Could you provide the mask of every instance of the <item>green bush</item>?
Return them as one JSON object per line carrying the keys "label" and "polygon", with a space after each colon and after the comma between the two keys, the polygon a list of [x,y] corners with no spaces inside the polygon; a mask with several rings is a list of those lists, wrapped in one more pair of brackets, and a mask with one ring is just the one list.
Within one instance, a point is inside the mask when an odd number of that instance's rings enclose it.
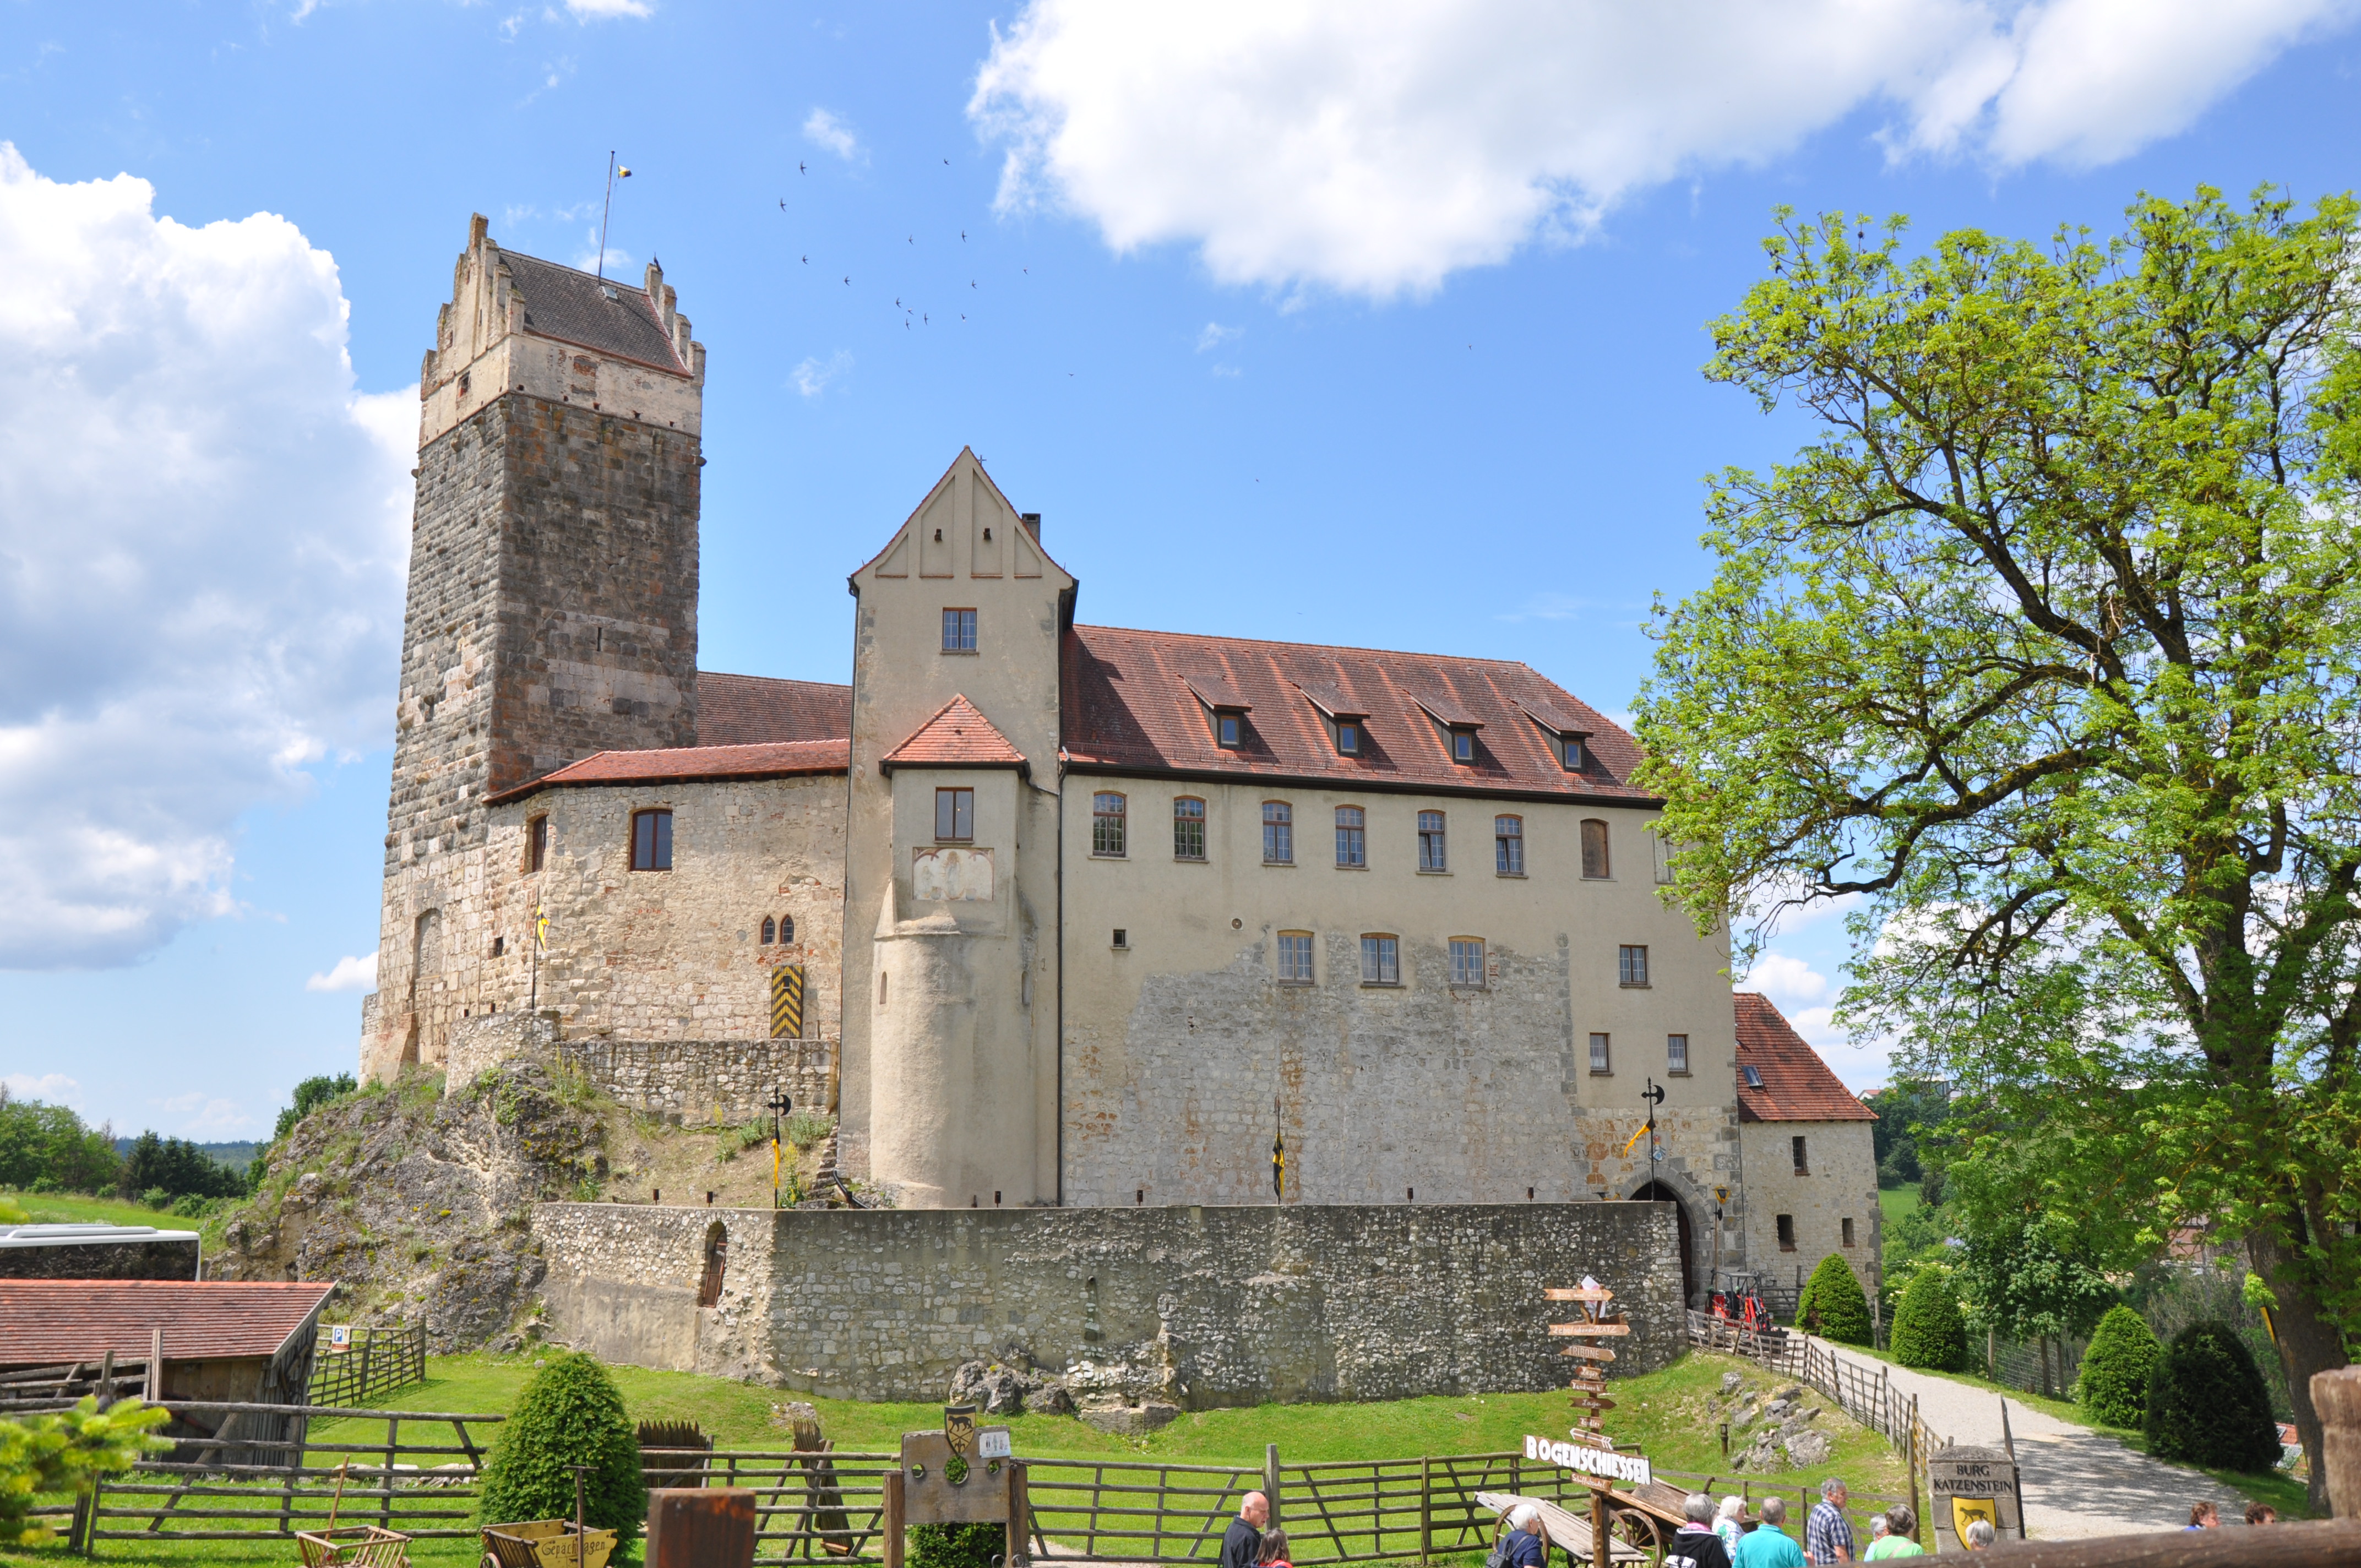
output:
{"label": "green bush", "polygon": [[37,1492],[86,1492],[96,1475],[127,1471],[143,1453],[171,1446],[148,1433],[169,1420],[169,1412],[134,1398],[122,1399],[100,1414],[94,1398],[85,1397],[71,1410],[0,1422],[0,1544],[22,1548],[44,1544],[54,1536],[48,1520],[27,1518]]}
{"label": "green bush", "polygon": [[1895,1310],[1890,1343],[1896,1359],[1905,1366],[1938,1371],[1960,1371],[1968,1365],[1969,1351],[1963,1321],[1952,1285],[1944,1269],[1921,1266],[1913,1274]]}
{"label": "green bush", "polygon": [[2163,1348],[2144,1319],[2128,1306],[2117,1305],[2098,1324],[2081,1362],[2076,1391],[2077,1400],[2097,1423],[2136,1430],[2144,1422],[2149,1382]]}
{"label": "green bush", "polygon": [[1872,1343],[1872,1325],[1866,1297],[1851,1269],[1841,1256],[1832,1254],[1824,1258],[1808,1279],[1798,1300],[1795,1322],[1827,1339],[1864,1347]]}
{"label": "green bush", "polygon": [[909,1568],[991,1568],[994,1560],[1005,1554],[1005,1528],[999,1524],[975,1523],[968,1524],[915,1526],[910,1532]]}
{"label": "green bush", "polygon": [[2282,1455],[2264,1380],[2249,1351],[2228,1324],[2212,1321],[2194,1323],[2177,1335],[2155,1363],[2148,1386],[2144,1427],[2148,1453],[2156,1457],[2245,1473],[2270,1473]]}
{"label": "green bush", "polygon": [[487,1524],[574,1518],[577,1483],[569,1465],[584,1464],[584,1518],[588,1526],[616,1530],[625,1543],[636,1538],[648,1507],[634,1426],[613,1380],[597,1359],[581,1353],[555,1353],[526,1386],[513,1412],[499,1431],[484,1469],[478,1506],[478,1521]]}

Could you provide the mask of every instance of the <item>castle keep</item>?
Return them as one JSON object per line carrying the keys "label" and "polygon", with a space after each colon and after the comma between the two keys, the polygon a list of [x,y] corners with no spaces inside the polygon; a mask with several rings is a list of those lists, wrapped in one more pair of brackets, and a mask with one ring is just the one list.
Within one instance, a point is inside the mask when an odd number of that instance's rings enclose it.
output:
{"label": "castle keep", "polygon": [[[1077,620],[1080,583],[967,450],[852,573],[851,686],[719,674],[697,669],[702,346],[655,265],[633,286],[500,250],[477,217],[427,356],[376,993],[364,1000],[361,1066],[374,1079],[418,1063],[465,1074],[554,1030],[634,1104],[694,1121],[745,1119],[775,1084],[837,1113],[840,1166],[904,1209],[1545,1203],[1642,1197],[1673,1203],[1685,1291],[1752,1270],[1781,1278],[1834,1251],[1874,1279],[1878,1215],[1865,1111],[1761,998],[1732,999],[1720,934],[1705,941],[1659,894],[1671,872],[1631,738],[1576,696],[1520,663],[1096,627]],[[1284,1193],[1273,1194],[1270,1149],[1289,1151]],[[1642,1088],[1664,1090],[1651,1141]]]}

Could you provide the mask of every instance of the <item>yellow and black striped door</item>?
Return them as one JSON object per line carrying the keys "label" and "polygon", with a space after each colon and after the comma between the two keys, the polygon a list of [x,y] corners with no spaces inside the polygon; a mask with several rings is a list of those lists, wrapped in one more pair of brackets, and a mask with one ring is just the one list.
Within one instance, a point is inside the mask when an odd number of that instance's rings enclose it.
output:
{"label": "yellow and black striped door", "polygon": [[773,1038],[801,1038],[803,1032],[805,970],[803,965],[787,965],[775,968],[771,972],[771,1034]]}

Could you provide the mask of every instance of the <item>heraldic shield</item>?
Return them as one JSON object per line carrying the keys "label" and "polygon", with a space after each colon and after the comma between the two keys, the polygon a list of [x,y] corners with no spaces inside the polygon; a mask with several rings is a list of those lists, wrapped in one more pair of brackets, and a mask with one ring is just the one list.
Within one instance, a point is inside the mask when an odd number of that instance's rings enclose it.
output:
{"label": "heraldic shield", "polygon": [[1964,1541],[1968,1528],[1975,1520],[1982,1519],[1993,1525],[1996,1531],[1999,1527],[1996,1500],[1991,1497],[1955,1497],[1950,1499],[1954,1535]]}

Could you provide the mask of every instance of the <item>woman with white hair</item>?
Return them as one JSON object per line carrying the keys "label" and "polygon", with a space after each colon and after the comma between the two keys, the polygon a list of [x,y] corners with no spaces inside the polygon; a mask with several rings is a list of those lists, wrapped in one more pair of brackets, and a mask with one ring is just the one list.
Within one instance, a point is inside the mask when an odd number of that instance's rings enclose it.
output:
{"label": "woman with white hair", "polygon": [[1506,1518],[1505,1533],[1496,1552],[1498,1568],[1544,1568],[1548,1547],[1538,1506],[1531,1503],[1521,1503],[1511,1509]]}
{"label": "woman with white hair", "polygon": [[1740,1544],[1745,1532],[1742,1521],[1745,1512],[1745,1504],[1742,1497],[1732,1495],[1722,1497],[1713,1526],[1714,1531],[1721,1540],[1731,1561],[1735,1563]]}

